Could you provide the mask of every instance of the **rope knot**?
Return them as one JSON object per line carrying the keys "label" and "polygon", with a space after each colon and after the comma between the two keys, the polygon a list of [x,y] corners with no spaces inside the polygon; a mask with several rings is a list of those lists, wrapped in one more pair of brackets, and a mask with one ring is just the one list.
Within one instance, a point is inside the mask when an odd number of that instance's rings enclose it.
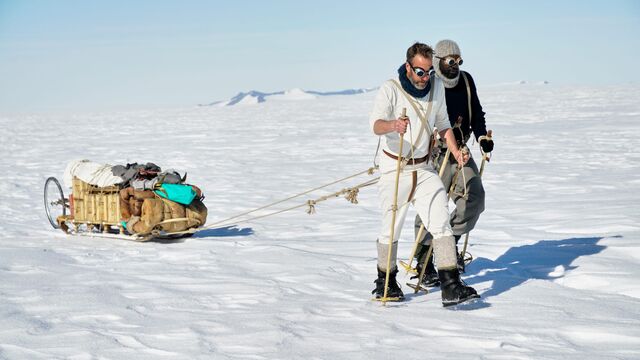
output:
{"label": "rope knot", "polygon": [[317,213],[316,212],[315,208],[316,202],[315,200],[308,200],[307,203],[308,208],[306,212],[310,215],[313,214]]}
{"label": "rope knot", "polygon": [[355,187],[353,188],[347,189],[347,193],[346,193],[345,197],[350,203],[354,204],[358,204],[358,200],[357,197],[359,192],[359,188]]}

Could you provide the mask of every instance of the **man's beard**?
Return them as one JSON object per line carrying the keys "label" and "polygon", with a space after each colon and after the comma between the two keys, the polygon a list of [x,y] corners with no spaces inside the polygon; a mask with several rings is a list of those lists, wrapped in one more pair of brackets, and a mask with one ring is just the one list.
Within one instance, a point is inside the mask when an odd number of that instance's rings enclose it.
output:
{"label": "man's beard", "polygon": [[440,70],[445,77],[449,79],[454,79],[458,76],[460,71],[458,67],[441,66]]}
{"label": "man's beard", "polygon": [[409,79],[411,83],[415,88],[419,90],[423,90],[426,88],[427,82],[428,81],[425,81],[422,83],[415,82],[410,76]]}

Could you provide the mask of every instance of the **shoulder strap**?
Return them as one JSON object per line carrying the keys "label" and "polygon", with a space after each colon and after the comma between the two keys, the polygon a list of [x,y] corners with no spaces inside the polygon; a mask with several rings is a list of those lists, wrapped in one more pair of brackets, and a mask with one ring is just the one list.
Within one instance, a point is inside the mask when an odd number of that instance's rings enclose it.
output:
{"label": "shoulder strap", "polygon": [[429,125],[428,120],[431,111],[432,105],[433,94],[434,90],[433,87],[432,82],[429,82],[431,87],[429,92],[428,105],[425,115],[420,111],[416,105],[415,99],[404,90],[399,82],[395,79],[391,79],[394,84],[398,87],[407,99],[412,106],[414,110],[418,116],[421,122],[421,126],[419,134],[414,144],[412,144],[412,152],[415,147],[415,144],[419,143],[424,132],[428,129],[428,133],[431,134],[432,130]]}
{"label": "shoulder strap", "polygon": [[469,82],[467,77],[466,72],[462,71],[463,79],[464,77],[467,93],[468,106],[469,116],[469,123],[470,131],[472,128],[472,115],[471,98],[471,94]]}

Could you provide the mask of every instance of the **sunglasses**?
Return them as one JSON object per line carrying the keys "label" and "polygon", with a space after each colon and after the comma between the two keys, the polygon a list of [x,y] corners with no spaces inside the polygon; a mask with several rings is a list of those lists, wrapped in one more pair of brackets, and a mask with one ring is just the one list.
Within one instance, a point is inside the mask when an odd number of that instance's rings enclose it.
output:
{"label": "sunglasses", "polygon": [[427,70],[425,70],[419,67],[414,67],[410,64],[409,64],[411,68],[417,76],[422,77],[423,77],[429,74],[429,72],[434,68],[432,67]]}
{"label": "sunglasses", "polygon": [[442,57],[434,56],[437,58],[444,60],[444,63],[449,66],[453,66],[454,64],[461,65],[463,64],[463,59],[461,58],[456,58],[448,56],[446,57]]}

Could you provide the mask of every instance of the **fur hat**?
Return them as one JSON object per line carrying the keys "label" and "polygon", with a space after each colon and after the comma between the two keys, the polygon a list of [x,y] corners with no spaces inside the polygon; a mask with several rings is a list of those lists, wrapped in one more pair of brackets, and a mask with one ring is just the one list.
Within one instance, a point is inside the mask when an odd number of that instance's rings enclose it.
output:
{"label": "fur hat", "polygon": [[[445,57],[451,55],[457,55],[461,56],[460,48],[457,43],[451,40],[446,39],[438,42],[435,47],[435,56],[438,57]],[[456,86],[458,82],[459,78],[459,73],[456,78],[452,79],[446,78],[442,73],[440,67],[440,58],[435,58],[433,66],[437,76],[442,79],[446,88],[451,88]]]}

